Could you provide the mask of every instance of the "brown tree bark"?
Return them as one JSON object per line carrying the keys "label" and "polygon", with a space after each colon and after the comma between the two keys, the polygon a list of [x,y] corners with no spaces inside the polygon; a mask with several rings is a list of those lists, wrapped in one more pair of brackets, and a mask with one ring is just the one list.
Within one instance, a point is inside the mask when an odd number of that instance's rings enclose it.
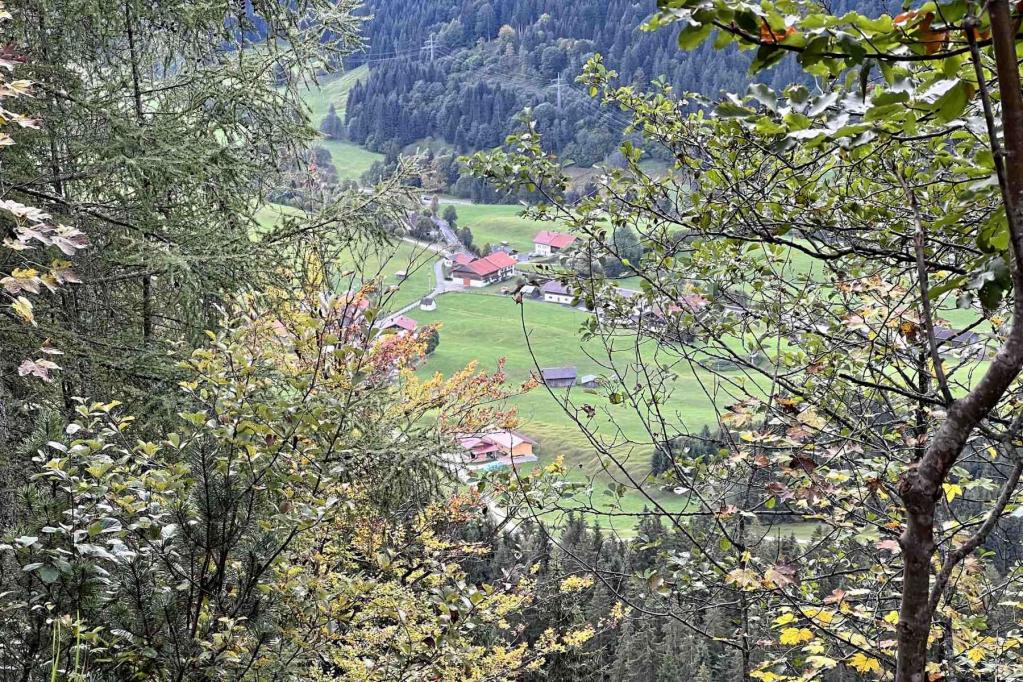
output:
{"label": "brown tree bark", "polygon": [[[1012,19],[1008,0],[992,0],[988,3],[999,90],[1004,143],[1002,188],[1010,238],[1010,267],[1013,285],[1013,323],[1006,340],[995,356],[989,369],[971,391],[949,407],[946,418],[933,435],[922,458],[911,467],[900,483],[899,492],[906,509],[906,524],[900,540],[904,561],[904,578],[898,633],[897,682],[926,682],[927,646],[933,612],[930,595],[931,563],[935,548],[934,533],[935,508],[948,473],[978,425],[998,403],[1023,367],[1023,238],[1020,208],[1023,204],[1023,98],[1015,49],[1017,26]],[[997,150],[1001,147],[994,137],[991,145]]]}

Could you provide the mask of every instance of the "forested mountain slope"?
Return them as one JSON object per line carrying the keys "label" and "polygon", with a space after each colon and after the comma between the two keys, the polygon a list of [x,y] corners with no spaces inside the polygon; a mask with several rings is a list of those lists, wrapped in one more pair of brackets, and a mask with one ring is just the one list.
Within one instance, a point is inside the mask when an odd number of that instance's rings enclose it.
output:
{"label": "forested mountain slope", "polygon": [[[430,0],[412,5],[401,0],[375,0],[367,5],[373,16],[366,26],[370,48],[354,61],[372,64],[372,75],[352,91],[348,104],[348,131],[353,141],[383,152],[391,145],[404,146],[427,137],[439,138],[464,151],[498,145],[513,126],[515,113],[531,106],[550,147],[584,166],[599,162],[615,149],[625,116],[602,110],[573,82],[587,60],[598,52],[625,82],[644,87],[662,77],[678,91],[694,91],[712,97],[723,91],[741,91],[748,79],[749,54],[733,50],[717,51],[708,43],[689,53],[677,49],[678,31],[643,32],[642,25],[655,9],[655,0],[589,0],[567,3],[556,0],[515,0],[492,2],[485,0]],[[758,77],[769,84],[787,83],[805,78],[791,58]],[[898,1],[840,0],[831,4],[834,11],[854,9],[877,13],[897,9]]]}

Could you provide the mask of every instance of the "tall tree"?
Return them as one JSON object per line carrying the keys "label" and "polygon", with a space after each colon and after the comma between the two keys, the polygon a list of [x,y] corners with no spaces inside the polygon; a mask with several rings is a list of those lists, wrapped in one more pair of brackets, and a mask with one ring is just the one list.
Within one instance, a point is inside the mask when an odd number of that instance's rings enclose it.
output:
{"label": "tall tree", "polygon": [[[918,682],[964,668],[976,675],[1004,676],[1019,663],[1007,644],[1019,633],[1012,607],[1019,591],[1011,581],[985,581],[981,546],[1019,499],[1019,378],[1023,360],[1023,107],[1018,62],[1020,8],[1004,0],[936,2],[896,15],[830,14],[814,2],[764,2],[754,9],[745,3],[667,0],[651,22],[653,28],[684,20],[679,45],[689,50],[705,42],[754,48],[754,70],[767,69],[791,53],[825,88],[816,96],[799,83],[778,91],[759,85],[722,101],[711,115],[678,116],[678,94],[663,85],[645,96],[623,87],[599,59],[591,63],[586,80],[607,102],[631,112],[648,145],[664,146],[678,162],[667,178],[654,179],[641,170],[639,147],[624,145],[629,171],[603,179],[598,195],[573,208],[561,202],[568,180],[530,135],[514,137],[505,155],[477,157],[474,168],[494,181],[537,186],[549,200],[546,211],[589,237],[592,249],[609,251],[605,222],[632,224],[648,250],[641,269],[649,306],[682,300],[687,276],[697,279],[715,314],[699,316],[701,348],[647,353],[642,385],[627,380],[609,390],[646,423],[652,445],[686,427],[660,410],[670,390],[662,379],[680,363],[700,367],[734,389],[719,415],[729,453],[704,469],[706,486],[695,485],[696,517],[712,511],[714,522],[707,536],[670,514],[671,523],[695,539],[702,579],[716,583],[704,598],[730,604],[736,634],[729,637],[744,679],[795,679],[801,674],[795,651],[820,650],[828,654],[805,661],[819,672],[842,664],[859,675],[883,676],[887,667],[899,682]],[[762,556],[751,520],[779,506],[829,525],[828,552],[804,551],[798,564]],[[775,617],[777,656],[756,648],[758,610],[767,607]],[[715,368],[709,357],[734,359],[738,377]],[[594,291],[595,306],[615,306],[614,293]],[[663,319],[668,326],[692,323],[682,310]],[[1005,600],[980,604],[970,596],[987,590]],[[620,461],[613,447],[592,440],[610,462]],[[611,324],[601,332],[610,350],[617,331]],[[967,508],[956,503],[969,489],[978,491]],[[749,351],[769,357],[765,367],[749,360]],[[994,472],[981,473],[984,456],[997,462]],[[503,175],[501,166],[522,169],[514,179]],[[981,608],[987,631],[969,614]],[[670,230],[688,232],[687,240],[671,240]],[[952,320],[955,305],[969,313]]]}
{"label": "tall tree", "polygon": [[[296,3],[254,2],[234,7],[205,3],[117,2],[13,2],[7,34],[13,48],[31,56],[22,75],[38,82],[31,115],[46,121],[42,131],[24,130],[11,152],[0,189],[11,201],[32,202],[88,236],[94,245],[78,264],[81,286],[38,312],[39,323],[31,337],[2,328],[4,348],[32,347],[49,337],[66,351],[60,388],[66,412],[73,411],[72,396],[94,393],[159,401],[161,383],[174,377],[166,353],[181,340],[193,345],[219,316],[217,307],[223,293],[267,281],[279,274],[273,255],[281,242],[257,221],[266,195],[277,189],[306,142],[315,136],[291,84],[359,45],[354,3],[307,0]],[[277,70],[291,75],[282,88],[273,76]],[[294,235],[295,220],[280,229]],[[13,373],[5,363],[4,380]]]}

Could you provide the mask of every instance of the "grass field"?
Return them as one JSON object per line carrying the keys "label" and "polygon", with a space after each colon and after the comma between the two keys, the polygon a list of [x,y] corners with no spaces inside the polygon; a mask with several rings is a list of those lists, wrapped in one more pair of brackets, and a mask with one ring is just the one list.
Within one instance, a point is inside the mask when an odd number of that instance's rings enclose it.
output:
{"label": "grass field", "polygon": [[338,172],[339,180],[358,180],[375,162],[384,160],[384,156],[349,142],[328,140],[324,139],[317,144],[331,152],[332,160]]}
{"label": "grass field", "polygon": [[458,214],[458,227],[470,227],[476,245],[481,246],[487,243],[497,245],[506,240],[511,247],[523,253],[532,252],[534,235],[543,230],[557,229],[553,224],[528,219],[520,216],[523,207],[516,205],[455,204],[455,208]]}
{"label": "grass field", "polygon": [[[528,301],[520,308],[510,297],[454,293],[438,298],[438,310],[428,313],[416,310],[409,314],[421,323],[442,323],[440,346],[421,370],[423,376],[438,372],[449,375],[476,359],[482,369],[494,370],[499,359],[504,357],[510,386],[528,379],[535,367],[525,340],[520,314],[525,314],[525,323],[540,366],[576,366],[580,375],[605,373],[591,355],[599,358],[604,349],[595,341],[582,343],[578,330],[588,314],[568,307]],[[569,467],[568,481],[583,482],[595,475],[599,485],[592,491],[592,506],[610,511],[610,498],[603,494],[604,486],[614,480],[626,482],[625,475],[613,462],[602,462],[594,447],[553,396],[540,386],[526,394],[512,399],[522,421],[522,431],[537,439],[541,463],[563,454]],[[590,420],[582,414],[578,416],[600,438],[626,437],[637,444],[616,449],[616,455],[634,481],[641,482],[647,477],[652,449],[640,415],[625,405],[614,405],[599,391],[589,391],[576,387],[570,393],[573,403],[593,405],[597,414]],[[691,370],[677,368],[673,397],[661,409],[693,431],[716,423],[716,412]],[[650,484],[645,489],[661,504],[675,512],[685,507],[687,500]],[[639,513],[650,501],[632,492],[621,501],[619,512]],[[601,522],[627,534],[635,521],[629,517],[601,517]],[[555,395],[563,400],[569,389],[555,389]],[[711,383],[710,375],[699,377]],[[590,495],[580,494],[578,501]]]}
{"label": "grass field", "polygon": [[318,126],[327,113],[331,104],[333,104],[339,116],[343,116],[345,109],[349,92],[356,83],[368,76],[369,72],[369,65],[363,65],[328,80],[326,79],[317,84],[308,84],[302,91],[300,95],[308,107],[314,124]]}
{"label": "grass field", "polygon": [[[340,261],[333,264],[333,272],[349,272],[345,275],[336,276],[333,283],[336,291],[356,290],[365,282],[373,280],[381,291],[383,307],[389,310],[397,310],[422,298],[433,290],[435,283],[433,265],[436,260],[436,254],[420,246],[406,242],[399,242],[390,244],[363,244],[354,246],[345,252]],[[409,272],[408,277],[402,281],[396,274],[402,271]]]}
{"label": "grass field", "polygon": [[[311,120],[314,126],[318,128],[329,110],[330,104],[334,105],[338,115],[344,117],[348,94],[353,86],[368,75],[370,68],[366,65],[362,65],[335,78],[305,87],[300,95],[309,109]],[[383,155],[365,149],[357,145],[343,141],[323,140],[317,144],[329,150],[341,180],[356,180],[378,160],[383,160]]]}
{"label": "grass field", "polygon": [[[435,284],[433,266],[437,257],[435,253],[421,246],[409,242],[399,241],[390,243],[372,243],[368,242],[351,245],[336,262],[331,264],[330,272],[334,279],[333,288],[338,292],[359,289],[365,282],[373,281],[381,292],[384,308],[391,310],[397,310],[418,300],[432,291]],[[271,227],[284,216],[299,216],[303,213],[298,209],[283,205],[271,204],[260,209],[256,216],[257,222],[264,228]],[[409,275],[403,280],[396,275],[400,272],[405,272]]]}

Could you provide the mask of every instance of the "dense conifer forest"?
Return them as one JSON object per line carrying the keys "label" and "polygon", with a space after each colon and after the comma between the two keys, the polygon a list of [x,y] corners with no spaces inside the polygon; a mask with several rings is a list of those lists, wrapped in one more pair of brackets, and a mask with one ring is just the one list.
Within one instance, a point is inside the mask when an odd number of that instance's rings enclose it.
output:
{"label": "dense conifer forest", "polygon": [[[641,28],[656,7],[653,0],[610,0],[606,2],[566,2],[538,0],[444,2],[437,0],[411,4],[397,0],[375,0],[365,9],[373,15],[366,28],[369,46],[365,54],[353,56],[350,64],[369,63],[371,75],[349,93],[346,131],[352,141],[382,152],[434,138],[463,152],[497,146],[514,127],[517,113],[529,106],[548,147],[583,167],[605,161],[615,150],[628,119],[619,111],[598,106],[575,80],[590,57],[600,53],[609,67],[618,72],[621,82],[642,89],[655,79],[664,79],[680,95],[692,91],[712,98],[725,91],[742,91],[754,77],[749,74],[751,54],[734,49],[717,50],[708,42],[687,53],[678,50],[678,30],[645,31]],[[795,59],[789,58],[754,79],[773,86],[805,79]],[[830,4],[837,13],[858,9],[880,11],[882,5],[898,6],[895,1],[842,0]]]}

